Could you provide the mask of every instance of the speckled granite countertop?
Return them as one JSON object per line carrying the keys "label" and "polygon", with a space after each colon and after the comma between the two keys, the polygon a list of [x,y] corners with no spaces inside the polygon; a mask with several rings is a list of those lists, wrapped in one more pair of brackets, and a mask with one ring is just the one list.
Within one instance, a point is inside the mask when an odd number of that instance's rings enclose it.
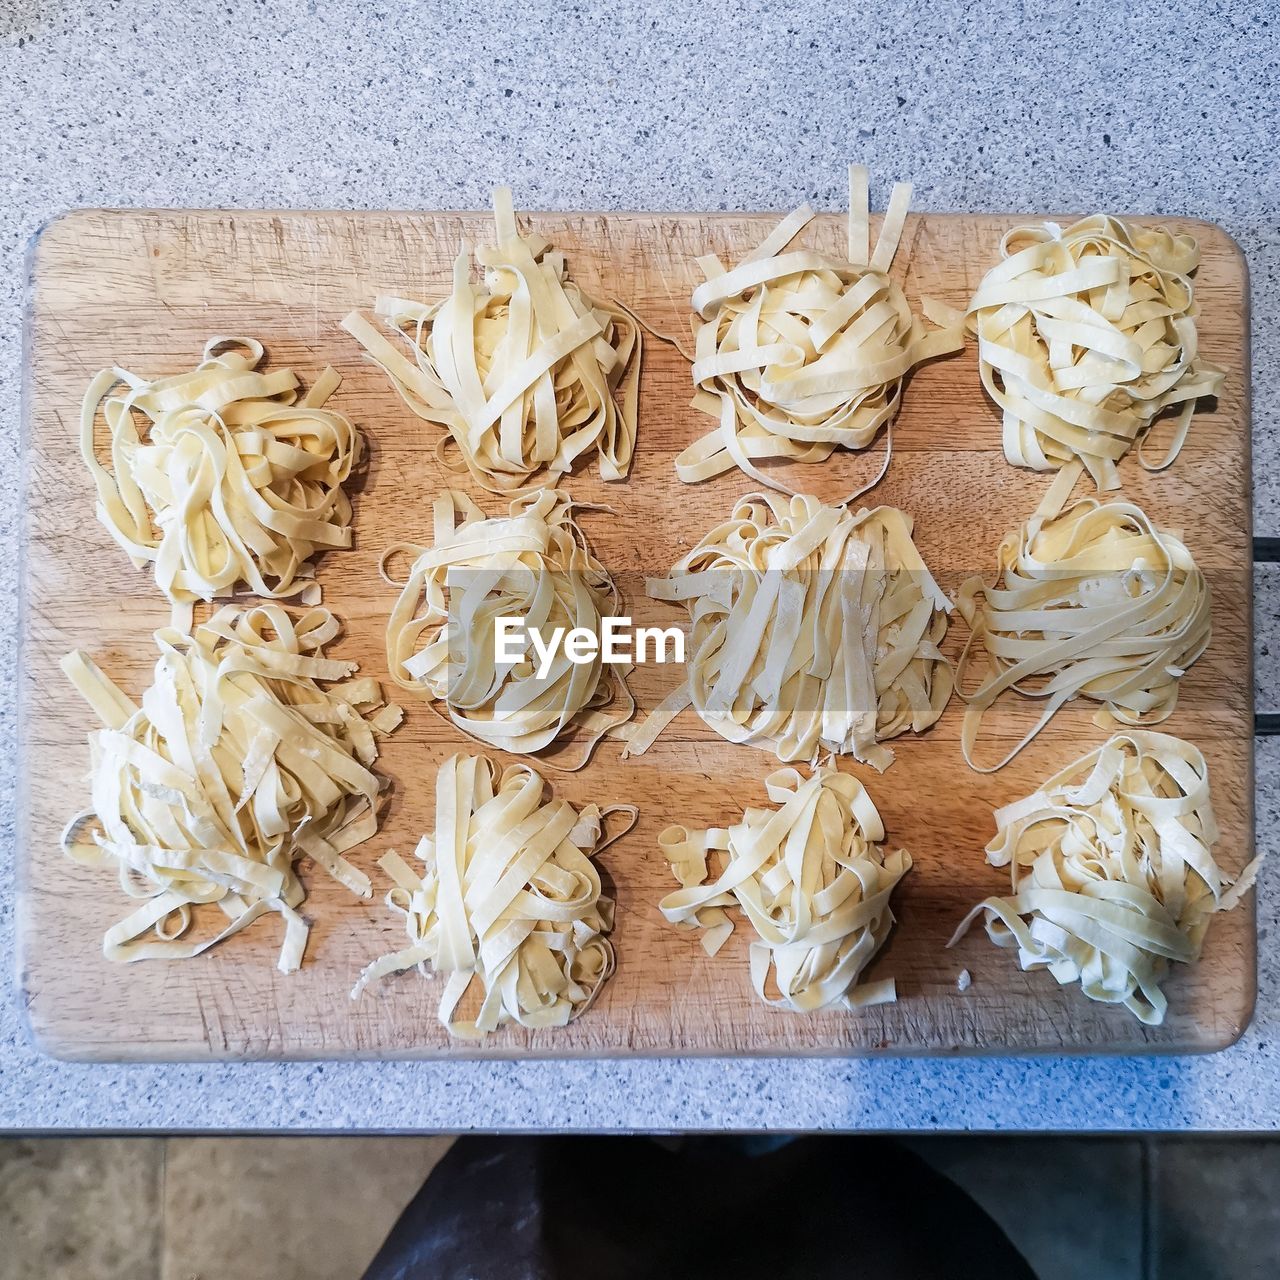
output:
{"label": "speckled granite countertop", "polygon": [[[1261,5],[1149,2],[1128,30],[1118,9],[1099,0],[1023,6],[932,4],[933,26],[902,3],[851,14],[813,0],[782,6],[759,1],[604,5],[458,0],[450,5],[182,0],[120,4],[9,0],[0,7],[0,300],[1,512],[11,535],[0,554],[0,578],[11,597],[18,559],[17,473],[23,255],[31,235],[54,212],[85,205],[432,208],[483,208],[496,181],[512,181],[525,208],[751,209],[784,207],[803,197],[837,208],[844,163],[859,157],[880,177],[913,177],[916,207],[937,210],[1113,209],[1184,213],[1218,221],[1242,243],[1253,274],[1256,531],[1280,535],[1280,477],[1271,425],[1280,407],[1280,179],[1275,163],[1280,45]],[[8,984],[0,1001],[0,1129],[747,1129],[1270,1129],[1280,1124],[1280,967],[1270,947],[1280,892],[1275,866],[1262,875],[1260,993],[1255,1023],[1233,1049],[1207,1058],[920,1061],[632,1061],[623,1063],[89,1066],[48,1061],[30,1046]],[[1280,692],[1280,572],[1259,571],[1259,687]],[[3,782],[0,881],[12,884],[14,711],[11,679],[0,698]],[[1280,743],[1259,742],[1258,821],[1261,844],[1274,854],[1280,806]],[[0,968],[12,974],[12,892],[0,896]],[[0,634],[0,672],[15,669],[13,623]]]}

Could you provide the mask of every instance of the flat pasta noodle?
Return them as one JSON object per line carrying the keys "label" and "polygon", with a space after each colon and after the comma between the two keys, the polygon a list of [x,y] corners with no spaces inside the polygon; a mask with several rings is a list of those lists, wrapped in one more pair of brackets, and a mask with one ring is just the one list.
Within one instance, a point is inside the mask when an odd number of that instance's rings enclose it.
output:
{"label": "flat pasta noodle", "polygon": [[691,704],[703,720],[725,739],[773,750],[780,760],[815,762],[822,751],[853,755],[883,771],[894,755],[882,742],[908,731],[920,732],[937,722],[952,692],[952,672],[940,649],[950,606],[912,543],[913,523],[903,511],[886,507],[851,511],[810,498],[751,493],[738,501],[729,520],[712,530],[664,578],[647,581],[649,596],[682,604],[691,616],[686,681],[641,725],[625,729],[628,756],[644,752],[673,716]]}
{"label": "flat pasta noodle", "polygon": [[892,979],[859,986],[861,976],[885,942],[894,924],[889,896],[913,863],[906,851],[884,852],[885,832],[877,808],[859,779],[824,766],[806,777],[793,768],[777,770],[766,779],[766,791],[775,809],[746,809],[741,822],[730,827],[693,830],[674,825],[659,835],[659,844],[682,888],[667,895],[659,906],[665,918],[678,927],[703,930],[702,944],[708,955],[715,955],[733,931],[729,908],[739,907],[756,932],[750,946],[751,980],[757,995],[771,1005],[802,1013],[836,1006],[849,1009],[894,1001],[897,993]]}
{"label": "flat pasta noodle", "polygon": [[[964,326],[949,314],[943,327],[928,332],[889,273],[898,248],[910,196],[910,184],[896,183],[874,252],[869,249],[868,171],[851,166],[847,261],[790,245],[815,215],[806,204],[797,209],[735,267],[727,269],[714,254],[697,260],[706,280],[693,291],[691,304],[698,318],[692,376],[697,389],[692,406],[716,420],[718,426],[679,455],[675,464],[680,480],[693,484],[737,467],[759,483],[786,493],[795,493],[773,471],[756,466],[759,459],[814,463],[826,461],[837,449],[865,450],[897,414],[907,374],[923,361],[963,348]],[[851,500],[877,483],[888,466],[891,441],[886,433],[884,464],[878,476],[844,500]],[[926,313],[941,314],[926,302]]]}
{"label": "flat pasta noodle", "polygon": [[[986,390],[1002,411],[1004,453],[1012,464],[1045,471],[1079,458],[1100,490],[1120,487],[1117,464],[1137,441],[1139,461],[1151,471],[1172,463],[1185,440],[1198,399],[1218,394],[1226,373],[1199,354],[1193,276],[1199,264],[1199,246],[1193,237],[1097,214],[1065,229],[1052,222],[1013,228],[1000,241],[1001,262],[989,271],[968,307],[979,341],[979,369]],[[1145,438],[1157,416],[1167,409],[1176,410],[1171,442],[1162,460],[1149,464],[1144,454]]]}
{"label": "flat pasta noodle", "polygon": [[474,739],[515,754],[534,754],[577,732],[585,738],[584,765],[599,738],[628,721],[635,709],[626,681],[627,667],[604,662],[599,652],[591,662],[572,662],[561,645],[545,674],[539,675],[527,644],[518,662],[497,661],[498,619],[516,619],[545,634],[582,626],[600,638],[602,618],[617,612],[618,593],[607,571],[593,555],[575,518],[576,504],[562,491],[541,489],[511,499],[507,516],[489,517],[461,491],[445,491],[433,503],[434,536],[430,548],[407,544],[389,548],[383,559],[383,576],[392,583],[386,564],[393,554],[406,554],[413,560],[386,629],[388,670],[399,685],[444,705],[451,722]]}
{"label": "flat pasta noodle", "polygon": [[[373,771],[380,737],[395,730],[402,713],[385,703],[376,680],[353,677],[354,663],[325,658],[323,650],[340,629],[332,613],[318,607],[294,616],[277,604],[242,609],[226,606],[188,635],[170,627],[154,633],[160,654],[152,684],[137,706],[80,650],[62,659],[64,672],[106,726],[90,735],[92,808],[72,820],[63,836],[63,850],[83,866],[117,868],[124,892],[143,903],[104,936],[104,953],[112,961],[193,957],[240,931],[264,914],[277,913],[286,925],[278,968],[292,973],[301,962],[309,928],[298,911],[306,897],[295,863],[308,858],[359,897],[371,896],[369,879],[342,855],[376,833],[382,780]],[[216,933],[193,938],[194,907],[216,903],[225,917]]]}
{"label": "flat pasta noodle", "polygon": [[[362,457],[362,437],[345,415],[324,406],[341,379],[328,367],[304,396],[291,369],[260,371],[264,347],[253,338],[211,337],[196,370],[151,380],[118,368],[101,371],[91,382],[81,408],[81,452],[97,489],[97,517],[138,566],[153,564],[156,583],[171,602],[188,605],[230,595],[242,585],[260,597],[319,599],[310,558],[319,551],[351,547],[352,506],[343,486]],[[109,429],[113,471],[97,461],[94,437],[100,411]],[[148,420],[145,436],[138,433],[136,413]]]}
{"label": "flat pasta noodle", "polygon": [[476,483],[493,492],[512,492],[544,470],[554,477],[571,472],[578,457],[594,451],[603,480],[625,480],[635,448],[642,338],[639,328],[625,309],[592,299],[568,276],[564,258],[537,234],[519,232],[509,187],[494,191],[496,245],[476,249],[476,260],[485,272],[482,286],[471,281],[471,246],[464,243],[455,261],[450,297],[431,304],[384,296],[376,300],[375,313],[399,339],[399,345],[357,310],[341,323],[385,373],[411,410],[424,420],[444,428]]}
{"label": "flat pasta noodle", "polygon": [[[977,576],[962,584],[955,603],[971,630],[957,665],[957,691],[967,704],[961,746],[967,764],[981,772],[992,772],[1008,763],[1036,736],[1063,704],[1080,696],[1103,704],[1095,719],[1101,727],[1154,725],[1166,719],[1175,708],[1181,676],[1204,652],[1211,640],[1211,594],[1207,581],[1177,532],[1159,527],[1136,503],[1085,498],[1063,509],[1063,502],[1082,468],[1078,460],[1065,466],[1035,513],[1000,543],[996,582],[989,587]],[[995,765],[978,766],[973,755],[986,713],[1008,690],[1045,702],[1043,714],[1018,744]],[[979,650],[986,654],[986,669],[978,687],[966,692],[966,675]]]}
{"label": "flat pasta noodle", "polygon": [[1172,962],[1191,963],[1198,958],[1211,915],[1234,907],[1255,880],[1257,858],[1233,882],[1211,853],[1219,835],[1211,803],[1208,768],[1201,752],[1188,742],[1163,733],[1135,730],[1115,736],[1047,780],[1036,793],[996,811],[997,833],[985,849],[991,865],[1012,870],[1012,896],[987,898],[966,917],[948,945],[954,945],[978,917],[984,915],[988,937],[999,947],[1016,950],[1022,970],[1047,969],[1060,984],[1078,982],[1089,999],[1123,1005],[1144,1024],[1160,1025],[1168,1005],[1161,987]]}
{"label": "flat pasta noodle", "polygon": [[[613,927],[614,903],[603,891],[593,858],[634,824],[638,812],[631,806],[573,808],[566,800],[547,796],[545,780],[528,765],[512,764],[502,769],[487,757],[456,754],[444,761],[437,774],[434,835],[423,835],[415,853],[423,868],[420,874],[392,850],[379,863],[395,883],[385,901],[404,918],[410,947],[376,960],[364,970],[351,993],[353,1000],[375,981],[413,967],[447,977],[437,1016],[452,1036],[478,1039],[512,1022],[530,1028],[562,1027],[588,1010],[615,969],[614,950],[606,935]],[[458,1010],[474,982],[483,991],[475,1018],[465,1018]],[[604,827],[612,813],[624,813],[628,825],[608,835]]]}

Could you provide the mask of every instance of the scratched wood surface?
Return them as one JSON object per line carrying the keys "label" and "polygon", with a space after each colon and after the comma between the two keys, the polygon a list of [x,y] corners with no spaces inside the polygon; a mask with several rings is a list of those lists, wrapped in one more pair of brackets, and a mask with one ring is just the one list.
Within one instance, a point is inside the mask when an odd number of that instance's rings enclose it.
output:
{"label": "scratched wood surface", "polygon": [[[1104,738],[1087,705],[1069,706],[1014,764],[992,777],[972,774],[960,759],[958,701],[926,736],[897,740],[897,761],[884,776],[844,760],[870,786],[894,844],[910,849],[916,864],[895,895],[898,926],[868,976],[897,978],[897,1005],[801,1017],[759,1004],[748,985],[745,923],[716,959],[661,920],[656,903],[673,884],[655,841],[668,823],[728,825],[746,803],[761,803],[772,755],[724,742],[685,712],[644,758],[622,763],[617,743],[602,745],[590,767],[554,783],[574,802],[636,802],[640,824],[601,857],[617,899],[617,973],[592,1011],[566,1029],[533,1033],[508,1028],[483,1043],[451,1042],[434,1017],[440,983],[408,972],[352,1002],[346,993],[365,962],[402,944],[401,921],[385,907],[376,859],[390,846],[407,853],[432,820],[434,768],[447,753],[475,746],[417,703],[380,760],[393,785],[381,833],[352,855],[376,882],[373,901],[357,901],[321,873],[308,873],[311,940],[302,972],[284,977],[274,967],[280,929],[272,917],[194,961],[111,966],[101,957],[100,936],[130,906],[112,874],[77,868],[58,852],[59,829],[87,800],[87,710],[58,673],[58,656],[81,645],[133,694],[144,689],[155,656],[150,634],[168,615],[147,574],[136,572],[94,518],[89,478],[76,452],[78,407],[89,376],[110,363],[155,376],[189,368],[211,334],[252,334],[308,384],[327,362],[344,376],[334,402],[366,432],[371,458],[355,501],[356,547],[319,563],[326,601],[347,624],[339,653],[384,676],[382,633],[393,596],[374,568],[389,541],[428,539],[431,496],[448,481],[435,457],[436,431],[414,418],[337,322],[381,291],[426,299],[443,295],[458,242],[485,240],[490,220],[482,214],[84,211],[52,223],[33,248],[28,336],[26,561],[21,679],[20,980],[34,1035],[50,1053],[81,1058],[508,1056],[1209,1050],[1233,1042],[1251,1015],[1255,984],[1254,901],[1212,923],[1202,961],[1169,979],[1170,1014],[1162,1029],[1144,1029],[1122,1009],[1097,1005],[1043,973],[1025,974],[977,928],[953,951],[943,946],[970,904],[1008,885],[982,858],[995,809]],[[1213,645],[1186,678],[1169,729],[1200,744],[1210,763],[1224,865],[1238,870],[1253,853],[1247,290],[1243,258],[1217,227],[1179,222],[1201,237],[1202,349],[1230,370],[1222,399],[1198,416],[1183,456],[1162,476],[1123,463],[1124,489],[1159,520],[1182,529],[1215,589]],[[981,390],[973,346],[918,371],[908,384],[890,472],[873,497],[915,516],[918,545],[945,588],[992,567],[998,539],[1034,507],[1048,480],[1004,463],[997,416]],[[677,483],[672,458],[708,424],[689,409],[689,366],[668,345],[646,343],[637,462],[628,483],[606,485],[587,467],[567,486],[578,500],[608,502],[616,514],[586,514],[583,527],[640,616],[674,622],[678,615],[639,600],[642,576],[661,572],[753,486],[736,472],[695,488]],[[729,257],[755,244],[774,220],[768,215],[544,215],[529,220],[568,255],[570,269],[588,290],[623,300],[660,331],[685,334],[694,258],[711,250]],[[909,219],[896,269],[914,303],[924,293],[963,306],[1015,217],[927,215]],[[802,469],[805,486],[825,497],[847,492],[880,461],[876,449]],[[672,667],[648,666],[633,683],[642,707],[652,707],[675,679]],[[1022,708],[993,716],[993,749],[1029,722]],[[814,244],[838,250],[842,223],[829,216],[810,229]],[[974,983],[962,994],[955,981],[966,967]],[[963,637],[958,621],[947,639],[953,653]],[[484,507],[499,502],[467,485]]]}

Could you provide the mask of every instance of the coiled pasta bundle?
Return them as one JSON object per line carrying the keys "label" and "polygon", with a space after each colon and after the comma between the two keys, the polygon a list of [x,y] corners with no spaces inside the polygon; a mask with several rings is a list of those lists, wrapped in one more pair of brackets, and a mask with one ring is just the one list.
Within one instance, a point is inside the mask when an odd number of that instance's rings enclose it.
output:
{"label": "coiled pasta bundle", "polygon": [[953,946],[979,916],[985,916],[988,937],[999,947],[1016,950],[1023,970],[1046,968],[1059,983],[1078,982],[1089,999],[1125,1005],[1143,1024],[1160,1025],[1168,1006],[1161,987],[1172,962],[1190,963],[1198,958],[1211,915],[1234,907],[1253,882],[1259,860],[1252,862],[1233,883],[1211,853],[1219,835],[1211,804],[1208,768],[1200,751],[1189,743],[1167,734],[1135,730],[1116,736],[1048,779],[1036,793],[996,812],[997,833],[985,850],[990,864],[1011,869],[1012,897],[989,897],[973,909],[951,940]]}
{"label": "coiled pasta bundle", "polygon": [[[1080,472],[1078,461],[1065,466],[1036,513],[1000,543],[998,579],[990,588],[976,576],[962,584],[956,603],[971,632],[957,666],[957,687],[967,705],[961,744],[968,765],[986,773],[1002,767],[1036,736],[1063,704],[1081,696],[1103,704],[1096,720],[1103,727],[1158,724],[1173,712],[1182,675],[1203,653],[1211,640],[1211,593],[1207,582],[1178,533],[1159,527],[1135,503],[1084,498],[1062,511],[1062,501]],[[980,768],[972,756],[987,711],[1008,689],[1046,702],[1038,722],[998,764]],[[965,674],[980,649],[987,655],[988,671],[976,690],[965,692]]]}
{"label": "coiled pasta bundle", "polygon": [[628,719],[634,710],[623,667],[606,663],[598,653],[592,661],[574,662],[561,648],[541,674],[526,650],[517,662],[498,661],[499,620],[516,619],[526,631],[583,628],[599,637],[602,617],[617,612],[617,592],[608,573],[590,552],[568,495],[556,490],[537,490],[511,500],[507,517],[487,517],[464,493],[448,490],[433,503],[434,539],[431,548],[405,544],[388,549],[383,558],[384,577],[389,556],[404,552],[413,559],[387,627],[387,657],[391,676],[403,687],[442,703],[455,726],[486,744],[519,754],[536,753],[577,730],[588,741],[582,764],[599,738]]}
{"label": "coiled pasta bundle", "polygon": [[[360,897],[372,893],[367,877],[341,855],[376,833],[382,780],[373,772],[378,737],[391,732],[402,718],[398,707],[384,705],[381,689],[373,678],[352,679],[354,664],[324,657],[323,649],[339,631],[333,614],[316,607],[295,618],[277,604],[241,610],[226,606],[188,635],[170,627],[154,633],[160,653],[152,683],[138,707],[80,650],[65,657],[62,668],[106,726],[90,735],[92,807],[67,826],[63,849],[84,865],[116,867],[125,893],[145,903],[106,933],[103,950],[112,961],[191,957],[240,931],[265,913],[279,913],[287,926],[278,967],[288,973],[300,964],[309,928],[297,911],[306,895],[294,863],[307,857]],[[189,938],[196,906],[218,904],[226,921],[219,932]]]}
{"label": "coiled pasta bundle", "polygon": [[[368,965],[351,993],[354,999],[372,982],[411,967],[447,975],[438,1017],[452,1035],[477,1039],[512,1021],[531,1028],[562,1026],[588,1010],[615,969],[614,951],[606,935],[613,927],[614,903],[603,891],[593,858],[634,824],[637,810],[629,806],[575,808],[563,799],[546,798],[544,778],[527,765],[514,764],[502,769],[486,758],[458,754],[445,760],[436,777],[435,834],[423,836],[416,853],[424,868],[419,875],[393,850],[379,864],[395,882],[387,904],[404,916],[410,947]],[[473,982],[483,991],[478,1014],[469,1020],[457,1011]],[[615,811],[628,815],[628,826],[606,836],[604,824]]]}
{"label": "coiled pasta bundle", "polygon": [[[885,831],[876,807],[858,778],[822,767],[806,778],[797,769],[780,769],[766,778],[766,791],[777,809],[746,809],[742,821],[726,829],[691,830],[674,826],[661,833],[658,842],[682,886],[661,901],[663,916],[680,927],[705,929],[701,944],[710,956],[718,951],[734,928],[725,908],[740,907],[757,933],[750,947],[751,980],[758,995],[768,1003],[800,1013],[835,1006],[853,1008],[895,1000],[893,979],[859,987],[859,978],[885,942],[894,923],[889,896],[913,863],[906,851],[884,852]],[[771,976],[779,996],[770,995]]]}
{"label": "coiled pasta bundle", "polygon": [[950,606],[912,543],[912,522],[901,510],[882,507],[855,513],[808,498],[753,493],[738,501],[729,520],[710,532],[662,578],[647,582],[650,596],[683,604],[691,617],[687,679],[630,737],[628,754],[641,754],[675,715],[691,704],[703,720],[725,739],[774,750],[780,760],[815,762],[821,750],[853,755],[883,771],[894,755],[882,742],[910,730],[920,733],[938,720],[952,692],[951,670],[940,650]]}
{"label": "coiled pasta bundle", "polygon": [[564,257],[538,235],[519,233],[508,187],[494,191],[497,244],[476,249],[476,261],[485,269],[482,287],[470,279],[470,246],[464,243],[455,262],[452,293],[446,300],[431,304],[380,296],[374,310],[402,340],[403,351],[357,311],[347,316],[342,325],[386,373],[399,394],[419,417],[444,428],[475,481],[492,492],[511,492],[545,469],[553,478],[571,471],[578,457],[594,450],[604,480],[621,480],[628,474],[635,446],[641,342],[640,330],[625,310],[591,299],[567,274]]}
{"label": "coiled pasta bundle", "polygon": [[[99,519],[139,567],[152,563],[157,584],[170,601],[183,605],[227,596],[243,585],[260,597],[318,596],[310,559],[318,550],[350,547],[352,508],[343,486],[362,456],[362,439],[347,417],[324,406],[340,380],[329,367],[300,399],[298,378],[289,370],[258,371],[264,352],[261,342],[245,338],[211,337],[198,367],[189,373],[151,380],[118,368],[99,373],[85,394],[81,426],[82,453],[97,488]],[[97,462],[93,430],[100,408],[110,431],[114,473]],[[137,433],[134,410],[150,420],[145,439]]]}
{"label": "coiled pasta bundle", "polygon": [[[680,479],[692,484],[736,467],[764,486],[795,494],[773,470],[756,467],[756,460],[781,459],[809,464],[826,460],[838,448],[864,450],[897,414],[907,374],[925,360],[962,348],[964,327],[948,312],[943,327],[928,332],[889,273],[904,225],[911,187],[896,183],[874,252],[869,246],[868,175],[865,167],[851,167],[847,260],[789,246],[815,215],[806,204],[793,212],[760,245],[729,270],[712,254],[697,260],[706,278],[691,297],[698,319],[692,374],[698,390],[692,405],[718,422],[717,428],[684,451],[675,462]],[[887,438],[881,477],[889,463],[890,443]],[[925,312],[942,316],[929,302]],[[870,488],[879,476],[847,499]]]}
{"label": "coiled pasta bundle", "polygon": [[[1193,275],[1200,261],[1195,238],[1098,214],[1064,229],[1054,223],[1015,227],[1000,242],[1001,263],[989,271],[970,304],[979,340],[979,366],[984,386],[1003,413],[1004,451],[1010,463],[1045,471],[1079,457],[1100,490],[1120,486],[1116,465],[1136,442],[1141,465],[1156,471],[1170,464],[1182,448],[1198,399],[1218,394],[1226,373],[1199,354]],[[1143,452],[1145,437],[1157,415],[1168,408],[1177,408],[1171,442],[1162,461],[1148,464]]]}

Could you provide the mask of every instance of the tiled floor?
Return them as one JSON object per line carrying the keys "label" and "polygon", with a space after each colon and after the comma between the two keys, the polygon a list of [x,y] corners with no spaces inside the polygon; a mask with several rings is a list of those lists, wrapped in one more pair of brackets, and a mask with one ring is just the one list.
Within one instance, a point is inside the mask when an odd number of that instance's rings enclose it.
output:
{"label": "tiled floor", "polygon": [[0,1140],[0,1280],[296,1280],[357,1280],[408,1200],[452,1141],[446,1138],[368,1139],[169,1139],[87,1138]]}
{"label": "tiled floor", "polygon": [[47,1277],[51,1280],[88,1280],[99,1277],[158,1277],[161,1258],[161,1237],[156,1209],[160,1201],[164,1142],[154,1139],[56,1141],[17,1139],[0,1141],[0,1274],[7,1280]]}
{"label": "tiled floor", "polygon": [[1280,1276],[1280,1142],[1247,1139],[1231,1142],[1176,1141],[1162,1144],[1154,1151],[1151,1226],[1151,1252],[1160,1259],[1159,1280],[1215,1280],[1219,1277],[1264,1277],[1268,1280]]}
{"label": "tiled floor", "polygon": [[1036,1137],[995,1139],[938,1137],[914,1140],[908,1144],[938,1170],[965,1189],[998,1223],[1035,1269],[1041,1280],[1145,1280],[1146,1193],[1144,1172],[1147,1153],[1141,1140]]}
{"label": "tiled floor", "polygon": [[[396,1139],[167,1139],[0,1139],[0,1280],[332,1280],[356,1280],[402,1208],[449,1145],[448,1138]],[[946,1138],[912,1139],[910,1146],[968,1191],[1000,1223],[1043,1280],[1270,1280],[1280,1275],[1280,1141],[1245,1139]]]}
{"label": "tiled floor", "polygon": [[[171,1140],[166,1144],[163,1185],[164,1228],[159,1280],[286,1280],[293,1275],[308,1280],[355,1280],[372,1258],[397,1217],[450,1144],[451,1139],[236,1139]],[[226,1191],[236,1187],[234,1230],[228,1230]]]}

